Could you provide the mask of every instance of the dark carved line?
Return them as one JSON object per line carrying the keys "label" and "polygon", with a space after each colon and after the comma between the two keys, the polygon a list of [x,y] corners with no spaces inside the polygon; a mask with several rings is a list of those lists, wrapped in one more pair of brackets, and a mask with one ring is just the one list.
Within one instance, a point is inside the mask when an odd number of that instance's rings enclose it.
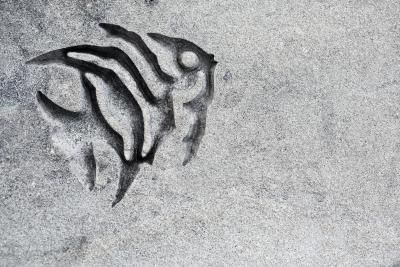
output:
{"label": "dark carved line", "polygon": [[112,208],[113,207],[122,200],[122,199],[127,191],[134,180],[139,170],[139,164],[136,162],[131,161],[127,164],[122,164],[119,176],[119,180],[117,192],[114,200],[112,204]]}
{"label": "dark carved line", "polygon": [[95,186],[96,174],[96,160],[94,154],[93,148],[93,144],[91,142],[90,144],[84,152],[84,162],[88,170],[88,172],[86,175],[86,181],[85,181],[90,191],[93,190],[94,186]]}
{"label": "dark carved line", "polygon": [[151,91],[148,86],[143,77],[134,63],[126,53],[120,49],[116,47],[105,47],[90,45],[78,45],[80,46],[75,46],[64,48],[66,52],[73,52],[91,54],[102,58],[115,60],[128,71],[131,76],[135,81],[137,85],[139,90],[142,94],[146,101],[152,105],[156,104],[156,98]]}
{"label": "dark carved line", "polygon": [[40,91],[38,91],[37,94],[37,100],[39,105],[45,113],[48,116],[52,119],[62,123],[64,123],[68,121],[74,121],[78,120],[81,113],[79,112],[75,112],[67,110],[58,105],[51,100],[44,94]]}
{"label": "dark carved line", "polygon": [[106,30],[108,34],[115,37],[120,38],[133,45],[142,53],[146,60],[150,65],[154,72],[164,81],[168,83],[174,83],[174,78],[162,70],[158,62],[157,56],[152,52],[140,36],[134,32],[126,30],[122,27],[117,25],[104,23],[100,23],[99,26],[105,30]]}
{"label": "dark carved line", "polygon": [[86,98],[88,103],[92,108],[92,115],[98,122],[108,135],[107,138],[107,142],[117,153],[121,160],[124,160],[123,148],[123,139],[121,135],[110,126],[102,114],[98,102],[96,94],[96,89],[93,84],[89,81],[83,73],[81,73],[81,81],[84,91],[85,98]]}
{"label": "dark carved line", "polygon": [[184,137],[183,142],[186,143],[186,152],[185,157],[183,163],[184,166],[195,156],[198,150],[201,140],[205,133],[206,123],[206,118],[205,114],[202,114],[192,113],[193,118],[194,116],[194,121],[191,125],[189,130],[186,136]]}

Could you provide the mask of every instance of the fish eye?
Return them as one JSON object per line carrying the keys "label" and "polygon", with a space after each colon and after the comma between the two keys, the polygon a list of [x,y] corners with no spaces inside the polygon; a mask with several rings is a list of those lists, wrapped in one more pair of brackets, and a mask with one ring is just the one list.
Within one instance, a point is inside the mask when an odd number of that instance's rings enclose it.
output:
{"label": "fish eye", "polygon": [[178,58],[178,61],[181,66],[186,69],[193,69],[197,68],[200,64],[199,58],[197,54],[191,51],[185,51],[181,53]]}

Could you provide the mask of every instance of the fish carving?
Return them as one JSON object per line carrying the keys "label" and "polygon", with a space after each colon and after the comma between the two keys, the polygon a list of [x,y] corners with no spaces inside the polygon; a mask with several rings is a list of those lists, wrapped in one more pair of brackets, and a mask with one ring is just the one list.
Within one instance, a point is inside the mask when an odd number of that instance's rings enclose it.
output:
{"label": "fish carving", "polygon": [[[190,128],[183,140],[186,147],[186,153],[182,165],[186,165],[196,154],[205,132],[208,107],[212,101],[214,93],[214,70],[217,63],[214,59],[214,55],[208,53],[195,44],[184,39],[170,37],[157,33],[147,33],[148,37],[172,53],[172,59],[171,66],[175,66],[178,71],[174,74],[169,74],[161,68],[156,54],[152,52],[140,35],[115,24],[99,23],[100,27],[105,30],[109,37],[118,39],[133,47],[141,54],[155,76],[166,87],[161,93],[155,94],[149,87],[141,72],[131,58],[120,48],[113,46],[79,45],[59,49],[48,52],[31,59],[26,63],[38,65],[58,64],[77,70],[80,76],[84,106],[82,110],[75,112],[57,104],[50,99],[42,91],[37,91],[37,104],[46,120],[53,124],[61,127],[65,133],[78,136],[76,143],[83,166],[86,170],[85,176],[81,180],[84,186],[90,190],[94,188],[96,181],[96,161],[93,150],[94,139],[100,139],[106,142],[117,154],[121,163],[119,176],[118,187],[112,207],[121,201],[129,188],[143,163],[152,164],[158,148],[165,137],[175,129],[175,123],[173,101],[173,90],[182,90],[188,81],[202,79],[202,87],[194,97],[182,105],[190,114]],[[114,101],[130,116],[126,126],[129,130],[127,136],[122,137],[120,133],[110,125],[100,108],[97,95],[99,90],[89,78],[91,74],[102,81],[106,88],[108,96]],[[71,53],[85,54],[106,60],[114,60],[126,71],[135,83],[141,97],[143,101],[138,101],[132,92],[115,71],[90,61],[72,57]],[[158,124],[152,136],[151,148],[146,153],[143,149],[145,138],[145,127],[144,110],[150,110],[150,116],[157,114]]]}

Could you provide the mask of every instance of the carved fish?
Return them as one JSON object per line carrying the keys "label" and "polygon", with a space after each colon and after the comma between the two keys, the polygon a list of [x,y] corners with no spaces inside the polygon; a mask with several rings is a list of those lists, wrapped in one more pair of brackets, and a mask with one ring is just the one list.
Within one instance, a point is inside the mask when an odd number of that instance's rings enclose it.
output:
{"label": "carved fish", "polygon": [[[112,206],[116,205],[124,196],[139,170],[139,165],[145,162],[152,165],[156,151],[164,137],[175,128],[172,91],[182,85],[183,80],[204,78],[203,87],[195,97],[183,105],[190,113],[192,118],[189,131],[183,140],[186,145],[186,154],[183,162],[185,166],[196,154],[205,131],[208,105],[212,102],[214,88],[213,79],[216,62],[213,55],[209,54],[193,43],[183,39],[170,37],[156,33],[148,33],[149,37],[172,52],[175,62],[170,62],[178,67],[178,75],[174,76],[163,71],[156,56],[150,49],[139,35],[117,25],[101,23],[100,27],[106,31],[110,37],[119,38],[132,45],[142,54],[145,60],[159,80],[167,86],[165,92],[160,96],[156,96],[149,87],[135,64],[125,52],[119,48],[111,46],[80,45],[68,47],[48,52],[32,59],[26,63],[43,65],[52,63],[59,64],[78,70],[81,75],[81,80],[86,108],[78,112],[72,112],[56,104],[40,91],[37,94],[37,101],[40,108],[48,120],[63,127],[64,131],[76,133],[83,137],[80,152],[84,159],[84,164],[88,170],[83,184],[91,190],[94,186],[96,161],[93,154],[93,143],[91,138],[95,136],[104,140],[116,151],[122,163],[120,172],[118,189]],[[143,150],[145,125],[143,111],[135,97],[117,74],[112,70],[84,60],[71,57],[68,53],[79,53],[92,55],[104,59],[113,59],[126,70],[134,81],[146,105],[158,113],[161,118],[150,149],[145,156]],[[101,111],[97,98],[97,89],[87,76],[89,74],[94,75],[102,80],[106,85],[110,95],[130,116],[128,123],[129,135],[126,140],[111,126]],[[129,153],[125,153],[124,144],[128,147]]]}

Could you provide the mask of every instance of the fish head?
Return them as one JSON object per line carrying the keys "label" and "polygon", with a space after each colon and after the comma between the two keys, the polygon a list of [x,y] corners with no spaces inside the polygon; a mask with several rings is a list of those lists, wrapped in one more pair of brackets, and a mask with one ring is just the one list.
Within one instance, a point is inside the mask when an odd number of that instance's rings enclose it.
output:
{"label": "fish head", "polygon": [[148,33],[147,35],[153,40],[163,47],[167,48],[168,50],[172,51],[174,60],[180,75],[175,88],[181,91],[188,91],[193,85],[198,83],[199,79],[202,79],[201,83],[202,87],[199,93],[194,95],[193,98],[203,98],[208,103],[210,103],[213,97],[214,91],[214,84],[213,79],[215,66],[217,65],[217,61],[214,58],[213,54],[208,53],[194,43],[184,39],[171,37],[157,33]]}

